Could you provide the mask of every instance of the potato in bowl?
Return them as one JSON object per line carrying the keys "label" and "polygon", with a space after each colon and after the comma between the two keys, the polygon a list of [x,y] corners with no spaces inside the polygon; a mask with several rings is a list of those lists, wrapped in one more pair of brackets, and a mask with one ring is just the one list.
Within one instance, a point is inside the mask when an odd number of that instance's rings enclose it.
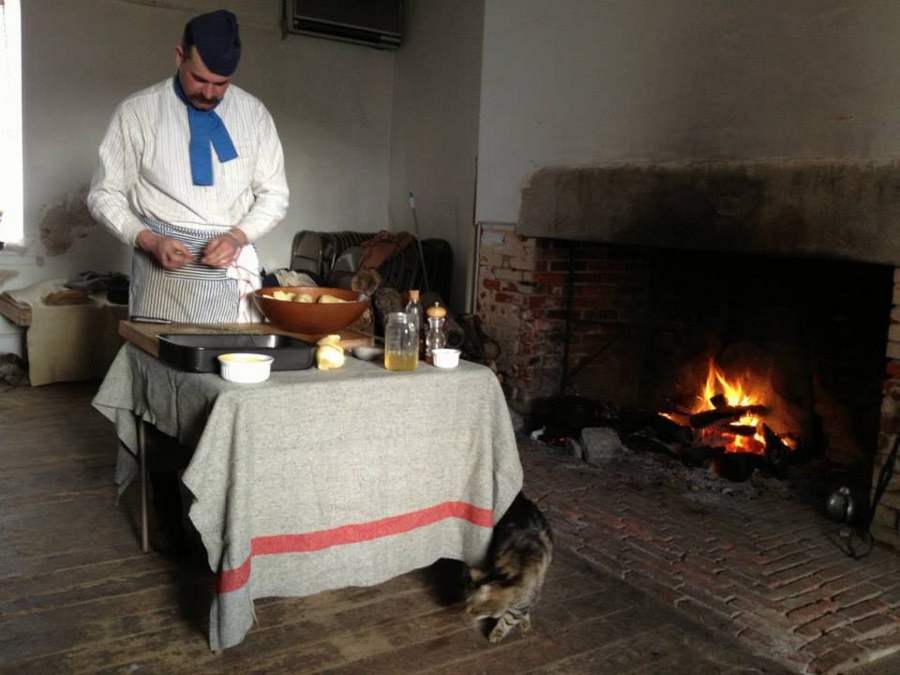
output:
{"label": "potato in bowl", "polygon": [[369,299],[364,295],[348,289],[329,287],[267,287],[258,289],[254,293],[254,300],[265,318],[274,325],[285,330],[306,335],[324,335],[338,332],[353,323],[369,306]]}

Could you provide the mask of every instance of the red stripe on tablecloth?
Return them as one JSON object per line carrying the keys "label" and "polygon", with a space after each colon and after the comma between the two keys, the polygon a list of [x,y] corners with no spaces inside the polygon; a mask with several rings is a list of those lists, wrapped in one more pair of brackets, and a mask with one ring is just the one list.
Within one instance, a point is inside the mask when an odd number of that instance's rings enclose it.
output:
{"label": "red stripe on tablecloth", "polygon": [[219,573],[216,585],[216,593],[232,592],[244,586],[250,577],[252,556],[318,551],[335,546],[373,540],[406,532],[450,518],[459,518],[488,529],[493,527],[493,514],[491,510],[478,507],[465,502],[455,501],[440,504],[413,512],[359,524],[346,525],[330,529],[300,534],[287,534],[253,538],[251,545],[251,554],[243,564],[236,568]]}

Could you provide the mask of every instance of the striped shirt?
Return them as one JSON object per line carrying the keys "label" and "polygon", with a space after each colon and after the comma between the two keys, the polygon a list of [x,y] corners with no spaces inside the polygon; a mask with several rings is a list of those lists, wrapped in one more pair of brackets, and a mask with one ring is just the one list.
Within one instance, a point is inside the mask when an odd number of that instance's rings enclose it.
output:
{"label": "striped shirt", "polygon": [[282,147],[271,115],[257,98],[232,84],[215,110],[225,124],[238,154],[236,159],[221,164],[212,150],[213,186],[195,186],[192,181],[189,154],[190,133],[185,105],[176,95],[172,77],[130,96],[117,107],[100,147],[98,163],[87,199],[91,213],[125,243],[134,246],[136,236],[145,228],[141,216],[188,228],[240,228],[251,242],[275,227],[287,213],[289,193],[284,168]]}

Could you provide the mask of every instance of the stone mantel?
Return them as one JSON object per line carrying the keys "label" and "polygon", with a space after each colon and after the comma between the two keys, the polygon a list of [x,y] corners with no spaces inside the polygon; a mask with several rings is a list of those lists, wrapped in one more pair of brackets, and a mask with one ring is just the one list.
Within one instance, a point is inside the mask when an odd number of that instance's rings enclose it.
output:
{"label": "stone mantel", "polygon": [[524,236],[712,251],[827,257],[900,266],[900,161],[883,163],[831,160],[772,159],[753,161],[690,162],[581,167],[547,167],[535,171],[523,189],[517,233]]}

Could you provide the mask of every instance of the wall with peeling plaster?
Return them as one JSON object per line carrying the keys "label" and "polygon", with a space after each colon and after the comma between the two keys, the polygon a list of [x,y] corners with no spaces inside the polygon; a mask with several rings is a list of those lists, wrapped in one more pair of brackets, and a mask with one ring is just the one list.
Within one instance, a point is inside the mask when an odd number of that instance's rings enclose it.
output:
{"label": "wall with peeling plaster", "polygon": [[[174,48],[189,17],[211,8],[207,0],[29,0],[23,4],[23,76],[25,168],[25,217],[29,254],[18,258],[0,257],[0,290],[21,287],[46,279],[68,277],[83,270],[130,270],[130,251],[90,218],[83,201],[95,165],[97,148],[116,104],[127,95],[174,73]],[[281,0],[224,0],[215,4],[239,13],[245,55],[234,81],[263,99],[272,113],[284,144],[286,170],[292,194],[291,207],[284,222],[258,243],[262,264],[270,270],[288,265],[292,238],[299,229],[376,231],[387,226],[388,169],[390,146],[393,52],[296,35],[281,38]],[[0,321],[0,351],[7,345],[2,340],[13,331],[8,322]]]}
{"label": "wall with peeling plaster", "polygon": [[[411,186],[417,190],[424,236],[445,236],[461,248],[470,244],[474,188],[482,1],[474,0],[459,8],[455,0],[406,0],[408,49],[394,52],[297,35],[281,36],[281,0],[222,0],[215,5],[231,9],[240,16],[245,55],[234,81],[262,98],[274,116],[284,147],[292,203],[285,222],[258,243],[262,264],[270,270],[288,265],[292,237],[300,229],[376,231],[383,228],[413,230],[414,224],[404,193]],[[130,253],[102,228],[93,226],[81,200],[89,183],[98,145],[116,103],[133,91],[170,75],[174,71],[173,50],[188,17],[209,9],[209,0],[28,0],[23,6],[26,227],[32,265],[17,259],[13,279],[0,279],[0,290],[87,270],[128,269]],[[400,186],[393,209],[388,204],[392,174]],[[392,146],[405,136],[413,140],[392,160]],[[395,63],[399,63],[404,86],[395,92]],[[395,108],[403,109],[399,126],[393,125]],[[456,251],[461,261],[471,258],[467,251]],[[447,31],[464,33],[456,41]],[[434,105],[436,97],[453,105]],[[0,269],[10,267],[0,258]]]}
{"label": "wall with peeling plaster", "polygon": [[[470,261],[477,130],[482,0],[472,0],[460,6],[455,0],[406,0],[407,33],[411,36],[406,48],[395,52],[302,36],[280,34],[281,0],[221,0],[214,5],[234,10],[240,17],[245,56],[234,81],[263,99],[275,119],[284,147],[292,204],[282,225],[258,242],[262,265],[271,270],[288,265],[293,234],[302,229],[376,231],[383,228],[413,230],[414,224],[405,195],[410,186],[416,189],[423,236],[449,238],[459,261]],[[65,278],[82,270],[129,270],[130,251],[91,220],[83,204],[100,141],[115,105],[125,96],[174,72],[173,50],[187,18],[211,7],[206,0],[28,0],[23,6],[26,227],[31,253],[23,258],[0,257],[0,290],[19,287],[50,278]],[[389,183],[393,178],[399,186],[390,205]],[[465,263],[457,272],[462,288],[467,278]],[[11,326],[0,319],[0,341]],[[405,84],[395,88],[397,71]],[[392,150],[405,138],[401,152]],[[403,110],[394,124],[394,110]]]}
{"label": "wall with peeling plaster", "polygon": [[[34,252],[41,257],[43,265],[20,275],[34,280],[66,276],[82,270],[128,269],[130,253],[102,228],[94,225],[82,202],[92,174],[98,146],[116,103],[129,94],[174,73],[174,50],[187,19],[210,6],[201,0],[29,0],[23,7],[26,221]],[[245,55],[234,81],[266,101],[282,137],[292,198],[288,216],[279,228],[259,242],[261,260],[269,270],[288,265],[291,239],[300,228],[377,230],[387,225],[386,203],[390,130],[392,53],[362,47],[298,36],[282,37],[280,27],[281,3],[277,0],[252,3],[226,0],[220,4],[239,13]]]}

